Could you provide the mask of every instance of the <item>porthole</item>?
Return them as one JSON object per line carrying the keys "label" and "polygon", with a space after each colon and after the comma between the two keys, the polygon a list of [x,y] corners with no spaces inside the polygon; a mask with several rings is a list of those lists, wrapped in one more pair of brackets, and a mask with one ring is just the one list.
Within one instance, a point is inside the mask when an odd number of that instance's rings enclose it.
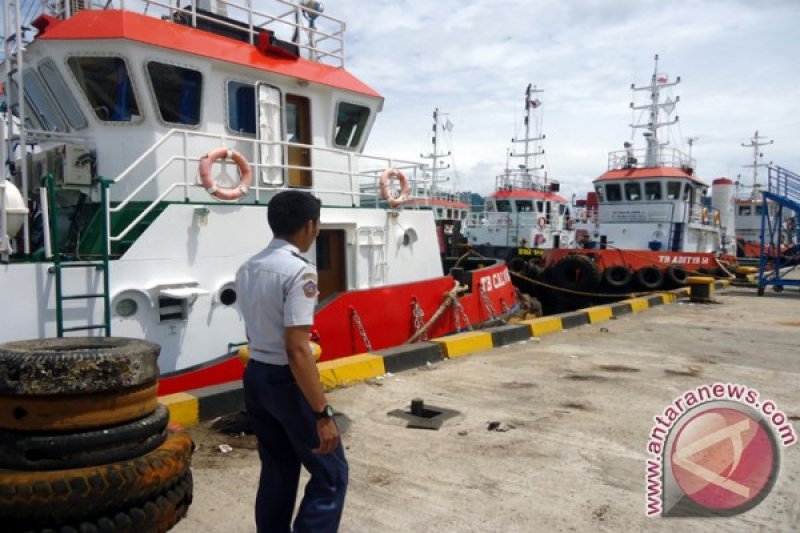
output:
{"label": "porthole", "polygon": [[237,293],[234,287],[225,287],[220,291],[219,296],[219,301],[225,306],[230,306],[236,303],[237,299]]}
{"label": "porthole", "polygon": [[115,308],[117,316],[126,317],[131,317],[136,313],[138,309],[138,305],[136,301],[132,298],[121,298],[116,304]]}

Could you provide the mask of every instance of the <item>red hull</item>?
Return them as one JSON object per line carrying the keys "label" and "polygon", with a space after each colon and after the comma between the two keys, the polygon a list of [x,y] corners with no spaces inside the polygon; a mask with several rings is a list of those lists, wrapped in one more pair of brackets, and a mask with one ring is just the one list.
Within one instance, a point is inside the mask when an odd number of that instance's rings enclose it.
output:
{"label": "red hull", "polygon": [[[580,254],[593,256],[595,263],[602,269],[617,265],[623,265],[634,271],[649,266],[654,266],[662,270],[672,266],[680,267],[690,272],[699,269],[712,269],[718,266],[716,260],[716,254],[709,252],[684,252],[637,250],[605,249],[552,249],[547,252],[544,266],[550,266],[567,255],[574,254]],[[731,257],[724,257],[728,260],[736,260]]]}
{"label": "red hull", "polygon": [[[404,344],[415,332],[412,301],[416,300],[424,313],[423,322],[427,322],[443,303],[445,294],[453,288],[455,281],[451,275],[419,282],[346,292],[335,297],[316,312],[314,328],[322,348],[322,362],[368,351],[354,322],[352,309],[357,312],[373,351]],[[489,267],[467,272],[471,279],[472,292],[462,295],[460,302],[472,325],[492,319],[490,310],[481,297],[480,287],[483,287],[495,313],[499,314],[518,305],[516,293],[505,265],[501,263]],[[163,395],[216,385],[241,379],[243,367],[236,355],[230,355],[204,365],[162,377],[159,382],[159,395]],[[451,305],[428,330],[428,339],[456,332],[456,318]],[[465,327],[462,318],[460,326]]]}

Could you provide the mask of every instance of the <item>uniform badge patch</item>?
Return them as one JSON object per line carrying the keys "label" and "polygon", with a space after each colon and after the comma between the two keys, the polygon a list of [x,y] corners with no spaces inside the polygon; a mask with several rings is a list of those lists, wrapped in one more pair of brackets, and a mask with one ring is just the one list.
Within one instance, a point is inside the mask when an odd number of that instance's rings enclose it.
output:
{"label": "uniform badge patch", "polygon": [[307,297],[312,298],[317,295],[317,287],[315,281],[309,280],[303,285],[303,289],[304,293]]}
{"label": "uniform badge patch", "polygon": [[306,280],[311,280],[315,282],[316,282],[317,277],[316,276],[314,273],[307,272],[303,274],[301,279]]}

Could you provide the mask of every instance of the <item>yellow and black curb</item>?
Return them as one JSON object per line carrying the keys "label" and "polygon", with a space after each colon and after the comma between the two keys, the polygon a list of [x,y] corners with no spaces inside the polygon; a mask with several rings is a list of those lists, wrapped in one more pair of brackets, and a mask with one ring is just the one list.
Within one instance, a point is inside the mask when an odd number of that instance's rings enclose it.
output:
{"label": "yellow and black curb", "polygon": [[[318,363],[321,382],[326,389],[333,389],[379,377],[384,375],[422,367],[447,359],[452,359],[527,340],[532,337],[540,337],[580,326],[594,324],[629,314],[640,312],[653,307],[672,303],[689,296],[689,287],[588,308],[582,310],[526,320],[513,324],[460,333],[413,344],[345,357],[337,360]],[[185,426],[194,425],[201,421],[240,411],[244,406],[244,397],[241,381],[160,397],[159,401],[170,409],[170,422]],[[712,283],[711,290],[718,290],[729,285],[729,281],[723,280]]]}

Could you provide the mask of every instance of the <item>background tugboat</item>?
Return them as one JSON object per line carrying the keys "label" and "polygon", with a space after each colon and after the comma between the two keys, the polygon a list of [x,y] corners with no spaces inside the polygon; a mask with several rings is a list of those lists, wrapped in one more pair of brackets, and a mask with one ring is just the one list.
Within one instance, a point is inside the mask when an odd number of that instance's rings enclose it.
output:
{"label": "background tugboat", "polygon": [[[193,3],[177,8],[167,3],[59,2],[31,23],[39,32],[27,43],[18,3],[4,2],[6,53],[4,87],[8,88],[0,157],[5,163],[0,181],[0,291],[6,304],[0,307],[0,342],[70,335],[110,335],[148,339],[160,345],[160,395],[239,379],[243,368],[233,352],[246,339],[233,281],[236,268],[270,241],[265,208],[273,194],[288,187],[308,189],[323,201],[320,237],[308,257],[317,265],[321,290],[314,328],[325,360],[403,344],[440,310],[456,283],[442,265],[433,212],[406,206],[394,183],[403,172],[402,189],[422,179],[422,164],[362,153],[384,98],[346,70],[344,63],[345,22],[322,13],[320,3],[273,0],[255,6],[248,1]],[[427,330],[431,338],[495,318],[516,306],[515,292],[502,261],[481,266],[467,262],[459,279],[467,288]],[[141,6],[142,14],[120,8]]]}
{"label": "background tugboat", "polygon": [[[645,121],[631,125],[634,131],[643,128],[647,147],[641,150],[626,141],[624,151],[610,152],[607,172],[594,180],[594,192],[574,208],[581,248],[548,250],[544,262],[548,279],[556,287],[586,294],[623,292],[633,290],[656,290],[682,284],[690,272],[722,272],[720,259],[732,260],[732,232],[726,227],[733,222],[733,182],[725,179],[715,180],[713,196],[708,196],[708,186],[695,175],[695,162],[691,155],[670,147],[659,135],[659,131],[678,122],[678,118],[670,119],[679,98],[662,97],[665,90],[680,83],[680,77],[671,83],[667,75],[658,71],[658,55],[650,83],[641,87],[632,86],[632,91],[649,93],[650,102],[644,105],[631,104],[632,109],[646,111]],[[586,300],[571,296],[569,304]]]}
{"label": "background tugboat", "polygon": [[[466,237],[471,248],[483,256],[505,258],[508,262],[509,268],[516,272],[530,272],[531,259],[543,257],[545,250],[553,248],[567,248],[575,246],[575,234],[568,202],[558,194],[560,187],[559,181],[550,179],[540,158],[545,154],[542,143],[546,136],[541,132],[541,115],[536,111],[543,105],[539,97],[544,91],[528,84],[525,93],[524,139],[512,139],[512,143],[522,144],[523,153],[509,153],[505,171],[495,178],[495,191],[486,197],[483,212],[472,216],[467,224]],[[514,170],[509,164],[509,158],[521,158],[523,162]]]}

